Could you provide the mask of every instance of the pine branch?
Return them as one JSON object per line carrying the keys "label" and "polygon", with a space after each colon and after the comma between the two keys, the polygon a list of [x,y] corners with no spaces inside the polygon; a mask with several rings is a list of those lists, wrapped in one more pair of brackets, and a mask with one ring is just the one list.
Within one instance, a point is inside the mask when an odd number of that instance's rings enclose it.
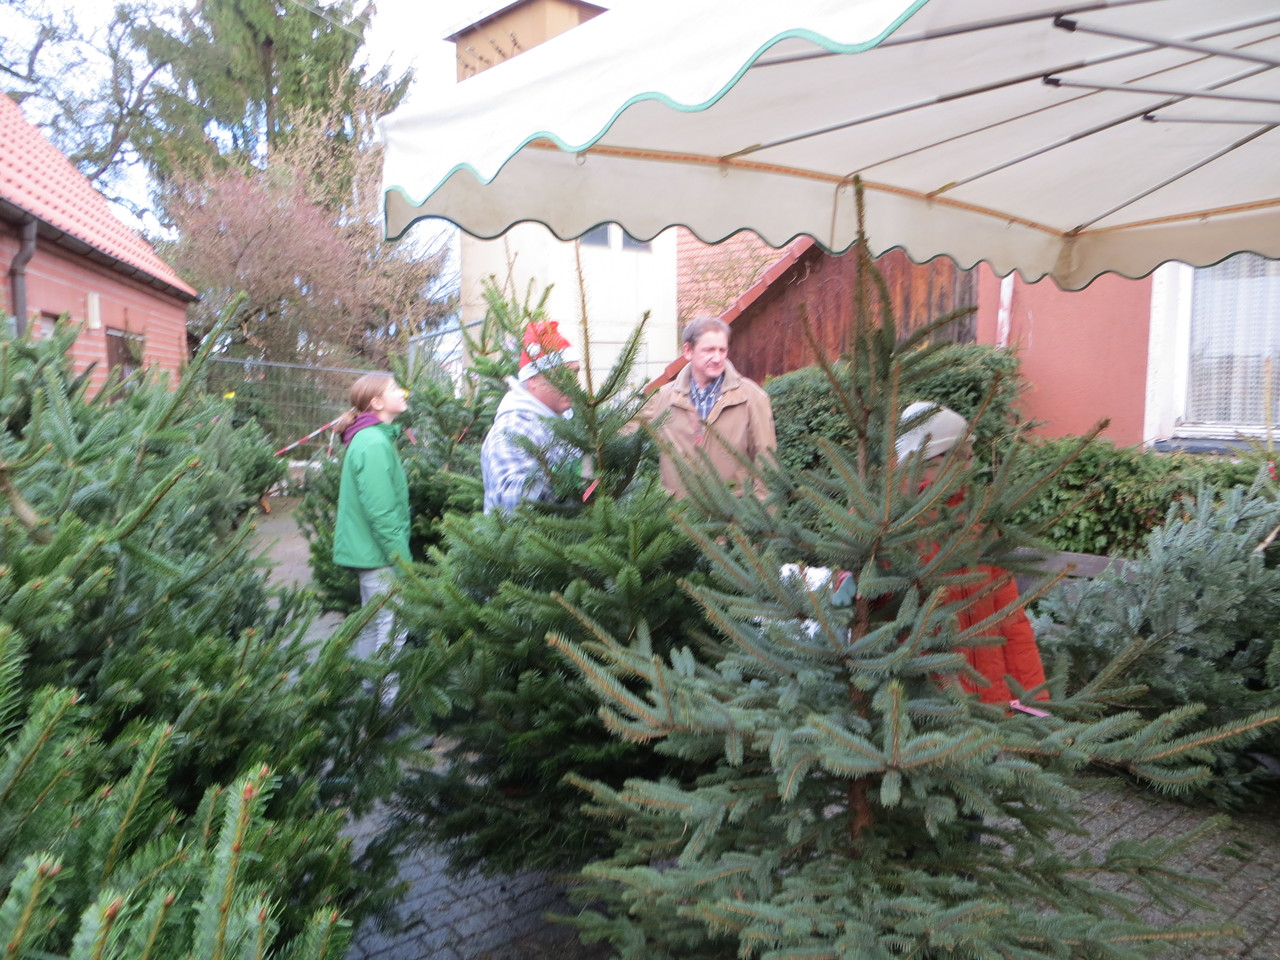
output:
{"label": "pine branch", "polygon": [[[187,403],[190,395],[199,379],[199,374],[207,363],[214,350],[219,346],[223,333],[235,322],[248,300],[248,294],[241,291],[228,301],[221,315],[204,338],[199,348],[180,379],[177,387],[149,425],[151,434],[161,431]],[[141,464],[147,445],[145,436],[139,440],[136,463]]]}
{"label": "pine branch", "polygon": [[134,923],[129,925],[129,932],[133,948],[131,955],[140,960],[164,960],[156,956],[156,951],[161,935],[177,897],[173,890],[164,890],[152,896],[143,912]]}
{"label": "pine branch", "polygon": [[0,941],[10,953],[21,950],[25,953],[34,953],[49,934],[51,925],[44,924],[45,902],[61,869],[61,863],[58,858],[47,855],[33,855],[25,859],[0,906]]}
{"label": "pine branch", "polygon": [[195,955],[213,960],[225,960],[230,944],[232,909],[237,888],[239,869],[245,853],[244,846],[255,805],[265,800],[263,784],[269,779],[269,772],[264,766],[256,778],[247,778],[226,794],[228,801],[217,843],[215,858],[196,909]]}
{"label": "pine branch", "polygon": [[1235,724],[1222,726],[1188,735],[1166,745],[1164,749],[1143,757],[1142,762],[1146,764],[1192,753],[1201,753],[1210,745],[1238,745],[1256,738],[1264,728],[1280,723],[1280,706],[1272,709],[1259,711]]}
{"label": "pine branch", "polygon": [[661,715],[619,683],[603,665],[587,655],[577,646],[559,635],[550,635],[547,643],[568,658],[578,669],[582,677],[597,694],[637,720],[643,722],[653,736],[659,736],[676,728],[677,724],[671,714]]}
{"label": "pine branch", "polygon": [[152,490],[147,500],[129,514],[122,518],[112,531],[110,536],[113,541],[120,542],[127,540],[156,509],[166,498],[175,485],[186,475],[199,468],[201,464],[198,459],[192,459],[171,474]]}
{"label": "pine branch", "polygon": [[108,888],[100,894],[98,900],[85,911],[74,939],[68,960],[102,960],[107,952],[113,930],[125,901],[122,895]]}
{"label": "pine branch", "polygon": [[[1020,489],[1018,495],[1007,503],[1006,510],[1011,515],[1038,497],[1048,485],[1060,476],[1079,456],[1110,424],[1110,419],[1102,419],[1082,435],[1065,456],[1047,471],[1036,477],[1032,483]],[[1019,448],[1015,446],[1012,454],[1000,464],[991,485],[1002,487],[1017,475],[1017,457]]]}
{"label": "pine branch", "polygon": [[[14,463],[0,464],[0,493],[4,494],[15,517],[26,530],[32,541],[41,544],[48,544],[52,538],[52,534],[48,528],[48,521],[41,519],[28,502],[13,485],[10,478],[12,473],[35,458],[34,454]],[[52,445],[48,445],[39,454],[47,453]]]}
{"label": "pine branch", "polygon": [[123,785],[127,792],[127,799],[119,816],[118,824],[111,843],[102,861],[100,882],[106,882],[111,876],[121,855],[126,839],[133,825],[134,817],[148,800],[156,795],[162,785],[158,781],[158,775],[162,769],[162,765],[174,736],[174,726],[159,727],[152,735],[141,763],[136,765]]}
{"label": "pine branch", "polygon": [[322,910],[314,914],[310,922],[284,956],[282,960],[324,960],[330,958],[337,960],[345,954],[350,937],[349,924],[341,922],[339,913],[335,910]]}
{"label": "pine branch", "polygon": [[[31,770],[60,729],[60,725],[78,701],[78,696],[70,691],[51,691],[47,696],[41,697],[35,711],[23,728],[14,744],[6,751],[3,763],[0,767],[0,809],[6,809],[27,772]],[[57,780],[59,772],[55,770],[53,779]]]}

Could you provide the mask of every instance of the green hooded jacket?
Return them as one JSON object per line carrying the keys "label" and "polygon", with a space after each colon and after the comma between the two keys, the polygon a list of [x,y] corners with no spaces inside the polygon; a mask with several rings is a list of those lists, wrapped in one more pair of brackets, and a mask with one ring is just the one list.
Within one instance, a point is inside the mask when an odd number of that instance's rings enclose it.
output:
{"label": "green hooded jacket", "polygon": [[371,569],[392,566],[397,558],[409,559],[410,512],[406,477],[395,443],[400,428],[380,422],[358,430],[349,443],[343,462],[333,544],[333,560],[337,565],[361,569]]}

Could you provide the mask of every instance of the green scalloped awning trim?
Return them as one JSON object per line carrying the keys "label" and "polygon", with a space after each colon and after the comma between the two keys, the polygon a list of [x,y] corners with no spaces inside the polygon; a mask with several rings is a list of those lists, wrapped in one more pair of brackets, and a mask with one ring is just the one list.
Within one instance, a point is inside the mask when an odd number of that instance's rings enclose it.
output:
{"label": "green scalloped awning trim", "polygon": [[403,228],[393,234],[385,229],[393,222],[390,217],[391,194],[399,194],[396,204],[406,211],[419,208],[456,173],[464,170],[482,184],[492,182],[515,156],[536,140],[549,141],[563,152],[578,153],[588,149],[603,137],[625,111],[635,104],[653,100],[679,112],[694,113],[705,111],[721,100],[768,50],[779,43],[791,39],[807,40],[829,53],[854,54],[877,47],[930,0],[911,0],[888,27],[872,39],[854,44],[843,44],[812,30],[797,29],[780,32],[757,47],[719,90],[702,103],[682,104],[657,90],[632,95],[613,113],[596,134],[580,145],[570,145],[551,131],[538,131],[525,137],[489,178],[482,177],[470,163],[463,162],[452,167],[420,201],[414,201],[404,187],[395,184],[384,190],[384,238],[390,241],[399,240],[418,220],[427,219],[428,215],[406,216]]}

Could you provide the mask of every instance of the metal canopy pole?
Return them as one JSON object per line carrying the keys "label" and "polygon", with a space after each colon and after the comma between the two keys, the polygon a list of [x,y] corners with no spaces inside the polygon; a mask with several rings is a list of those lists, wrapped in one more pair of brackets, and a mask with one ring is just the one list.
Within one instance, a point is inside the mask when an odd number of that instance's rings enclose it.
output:
{"label": "metal canopy pole", "polygon": [[[1069,80],[1050,75],[1044,77],[1044,82],[1050,86],[1091,90],[1141,94],[1182,98],[1210,99],[1240,102],[1261,103],[1271,105],[1280,105],[1280,98],[1239,94],[1119,84],[1112,85]],[[1230,82],[1237,82],[1238,78],[1233,78]]]}
{"label": "metal canopy pole", "polygon": [[[1222,47],[1191,41],[1173,40],[1136,33],[1111,30],[1090,26],[1070,18],[1060,15],[1054,18],[1054,26],[1072,32],[1081,32],[1116,39],[1151,44],[1162,47],[1180,49],[1212,56],[1230,57],[1260,63],[1271,66],[1280,66],[1280,58],[1252,53],[1238,48]],[[1273,18],[1237,28],[1244,29],[1276,23],[1280,20]]]}
{"label": "metal canopy pole", "polygon": [[1254,132],[1219,150],[1132,197],[1114,206],[1110,209],[1073,228],[1069,233],[1078,234],[1104,219],[1170,185],[1239,148],[1275,128],[1269,127]]}
{"label": "metal canopy pole", "polygon": [[[1140,50],[1114,53],[1062,66],[1058,70],[1002,79],[991,83],[899,106],[828,126],[749,146],[727,154],[725,158],[730,160],[904,113],[1026,82],[1039,75],[1045,83],[1057,86],[1072,86],[1094,91],[1111,89],[1182,98],[1193,96],[1215,96],[1226,99],[1246,100],[1270,104],[1280,102],[1267,98],[1198,93],[1127,86],[1110,87],[1065,81],[1053,75],[1064,70],[1074,71],[1122,60],[1148,51]],[[1280,66],[1280,59],[1263,57],[1228,48],[1219,48],[1192,41],[1171,40],[1097,29],[1060,14],[1053,18],[1053,25],[1062,29],[1101,35],[1145,44],[1152,49],[1175,47],[1206,54],[1219,54],[1262,63],[1267,66]],[[997,28],[1042,20],[1043,13],[990,21],[918,37],[900,38],[891,37],[879,45],[878,49],[935,39],[939,36]],[[841,55],[828,51],[772,59],[762,58],[751,69]],[[1280,22],[1280,18],[1268,18],[1233,29],[1246,29]],[[1078,8],[1082,10],[1098,9],[1097,3]],[[1253,74],[1245,74],[1226,82],[1247,78]],[[1128,0],[1142,4],[1150,0]]]}
{"label": "metal canopy pole", "polygon": [[1143,114],[1142,120],[1150,122],[1163,123],[1228,124],[1262,126],[1273,126],[1280,125],[1280,118],[1241,118],[1218,117],[1217,118],[1188,116],[1163,116],[1156,113]]}

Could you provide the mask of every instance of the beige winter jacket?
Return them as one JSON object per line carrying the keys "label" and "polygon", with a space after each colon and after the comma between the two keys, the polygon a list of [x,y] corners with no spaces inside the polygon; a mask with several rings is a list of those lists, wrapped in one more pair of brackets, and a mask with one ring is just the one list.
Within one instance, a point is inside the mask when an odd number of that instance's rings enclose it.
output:
{"label": "beige winter jacket", "polygon": [[665,385],[646,403],[639,416],[655,424],[660,438],[671,450],[663,449],[660,458],[660,472],[663,486],[676,497],[684,498],[687,492],[674,459],[678,457],[688,465],[695,466],[702,462],[697,450],[704,449],[715,471],[739,493],[747,486],[755,493],[748,470],[736,459],[731,450],[741,451],[750,462],[759,465],[761,456],[776,449],[775,427],[769,397],[761,387],[738,373],[731,363],[726,361],[721,392],[707,422],[700,420],[689,397],[691,369],[686,365],[672,382]]}

